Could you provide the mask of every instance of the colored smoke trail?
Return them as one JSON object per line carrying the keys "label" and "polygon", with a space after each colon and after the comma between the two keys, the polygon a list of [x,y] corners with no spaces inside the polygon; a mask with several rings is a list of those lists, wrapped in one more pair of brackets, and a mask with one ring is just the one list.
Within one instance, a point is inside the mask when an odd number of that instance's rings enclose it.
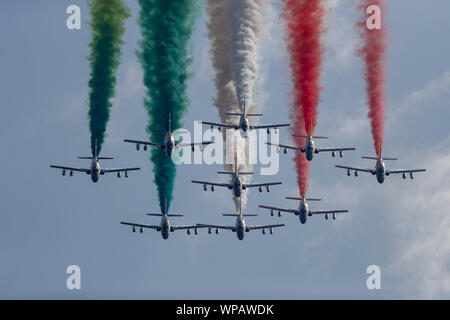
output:
{"label": "colored smoke trail", "polygon": [[91,135],[91,151],[94,155],[95,145],[96,140],[98,147],[99,154],[105,137],[106,126],[110,116],[110,110],[112,106],[111,100],[115,93],[116,78],[115,74],[120,62],[122,39],[125,30],[124,23],[125,19],[130,16],[129,10],[121,0],[94,0],[89,3],[92,20],[90,24],[92,31],[92,39],[89,45],[91,50],[89,58],[91,70],[89,84],[89,111],[88,116]]}
{"label": "colored smoke trail", "polygon": [[[211,46],[210,53],[216,74],[214,80],[217,94],[214,102],[219,112],[220,120],[225,123],[236,124],[239,118],[226,115],[227,112],[242,112],[245,98],[247,111],[253,112],[256,108],[254,101],[254,91],[258,77],[259,43],[263,30],[266,7],[268,2],[264,0],[209,0],[207,10],[209,15],[208,30],[208,35],[211,40]],[[240,154],[245,148],[245,143],[240,141],[236,144],[232,141],[226,141],[226,149]],[[245,209],[249,190],[243,190],[241,199],[233,198],[237,210],[241,204],[243,209]],[[238,164],[238,171],[251,171],[252,166],[247,164]],[[252,175],[241,175],[242,183],[249,183]],[[231,171],[234,165],[225,165],[225,169]],[[249,118],[251,122],[255,119]]]}
{"label": "colored smoke trail", "polygon": [[[142,36],[142,40],[139,45],[140,49],[138,55],[144,71],[144,83],[147,89],[147,97],[144,102],[149,118],[147,130],[152,141],[163,143],[164,135],[167,129],[170,112],[172,119],[172,131],[181,127],[181,119],[187,109],[189,102],[187,94],[187,84],[191,74],[189,68],[193,60],[191,50],[190,41],[200,6],[197,0],[182,0],[172,1],[150,0],[139,0],[140,8],[139,20]],[[158,148],[151,148],[151,159],[155,176],[154,181],[157,187],[161,211],[164,207],[165,197],[169,208],[171,203],[176,171],[175,164],[168,158],[163,150]]]}
{"label": "colored smoke trail", "polygon": [[[321,36],[324,30],[322,25],[324,18],[325,10],[323,1],[319,0],[284,0],[284,7],[283,16],[286,24],[287,40],[287,45],[290,56],[290,63],[292,75],[293,88],[292,121],[291,128],[293,134],[298,135],[308,135],[311,130],[313,134],[316,123],[317,109],[320,99],[320,90],[321,88],[319,84],[321,71],[323,48],[321,41]],[[307,186],[309,171],[309,164],[304,155],[297,155],[295,158],[297,170],[297,178],[301,194],[304,195],[306,191],[304,187],[305,182]],[[303,148],[305,144],[305,139],[299,138],[295,138],[296,145]]]}
{"label": "colored smoke trail", "polygon": [[[364,74],[366,82],[366,87],[369,110],[368,115],[371,121],[371,128],[375,149],[378,156],[381,153],[380,146],[383,140],[385,99],[385,73],[386,51],[388,46],[387,39],[387,33],[384,22],[384,18],[385,4],[383,0],[362,0],[358,5],[358,9],[364,13],[361,20],[357,25],[363,43],[357,52],[365,62],[365,69]],[[366,22],[367,17],[365,14],[367,8],[371,5],[377,5],[381,10],[381,29],[368,29]]]}

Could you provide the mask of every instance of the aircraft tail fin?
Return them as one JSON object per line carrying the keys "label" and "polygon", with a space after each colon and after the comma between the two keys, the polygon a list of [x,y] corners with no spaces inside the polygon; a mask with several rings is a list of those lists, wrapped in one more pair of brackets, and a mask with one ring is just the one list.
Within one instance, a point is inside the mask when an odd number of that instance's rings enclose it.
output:
{"label": "aircraft tail fin", "polygon": [[313,136],[312,133],[313,128],[312,121],[312,117],[310,120],[310,125],[309,129],[308,134],[307,136],[303,135],[292,135],[295,137],[311,139],[311,138],[316,139],[328,139],[328,137],[324,136]]}
{"label": "aircraft tail fin", "polygon": [[169,111],[168,118],[168,131],[171,132],[172,132],[172,123],[171,114]]}
{"label": "aircraft tail fin", "polygon": [[310,139],[312,136],[312,118],[310,118],[310,122],[309,133],[308,135]]}

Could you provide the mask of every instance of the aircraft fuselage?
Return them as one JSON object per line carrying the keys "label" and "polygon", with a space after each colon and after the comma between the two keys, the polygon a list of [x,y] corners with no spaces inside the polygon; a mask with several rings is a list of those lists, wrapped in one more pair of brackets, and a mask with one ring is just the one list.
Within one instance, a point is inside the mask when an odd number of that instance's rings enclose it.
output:
{"label": "aircraft fuselage", "polygon": [[245,133],[248,131],[249,127],[249,121],[245,114],[243,114],[242,116],[241,114],[240,122],[239,122],[241,130]]}
{"label": "aircraft fuselage", "polygon": [[162,218],[161,219],[161,229],[160,231],[163,239],[168,239],[170,232],[170,222],[167,216],[163,214]]}
{"label": "aircraft fuselage", "polygon": [[91,179],[94,183],[98,182],[101,172],[101,170],[99,162],[97,158],[95,156],[92,160],[91,164],[91,168],[90,173]]}
{"label": "aircraft fuselage", "polygon": [[175,144],[175,141],[172,132],[167,132],[165,137],[164,146],[165,151],[168,157],[171,157]]}
{"label": "aircraft fuselage", "polygon": [[237,237],[239,240],[243,240],[246,230],[245,219],[244,221],[243,217],[238,215],[237,219],[236,220],[236,225],[235,230]]}
{"label": "aircraft fuselage", "polygon": [[308,138],[305,143],[305,153],[306,159],[311,162],[314,156],[315,150],[315,146],[314,141],[310,138]]}
{"label": "aircraft fuselage", "polygon": [[239,175],[236,173],[235,172],[232,176],[232,180],[233,192],[234,196],[238,198],[241,196],[242,190],[242,184]]}
{"label": "aircraft fuselage", "polygon": [[380,184],[383,183],[386,175],[386,171],[385,164],[382,160],[383,159],[378,159],[375,168],[375,172],[377,180]]}
{"label": "aircraft fuselage", "polygon": [[299,218],[301,223],[304,224],[306,223],[308,214],[309,214],[309,210],[308,205],[305,200],[301,200],[299,208]]}

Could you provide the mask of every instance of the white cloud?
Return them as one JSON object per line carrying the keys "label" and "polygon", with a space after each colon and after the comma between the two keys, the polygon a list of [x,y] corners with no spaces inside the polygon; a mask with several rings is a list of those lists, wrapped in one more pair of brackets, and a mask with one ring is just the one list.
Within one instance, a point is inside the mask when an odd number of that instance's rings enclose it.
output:
{"label": "white cloud", "polygon": [[448,178],[450,174],[450,136],[446,141],[435,146],[427,156],[419,155],[417,160],[422,159],[417,164],[426,168],[427,172],[421,175],[415,183],[403,189],[392,189],[391,196],[388,200],[393,206],[391,220],[393,225],[398,233],[398,239],[395,245],[395,249],[392,259],[392,265],[387,269],[390,274],[404,277],[403,293],[410,298],[412,294],[418,298],[437,298],[450,297],[450,216],[449,212],[450,204],[450,184]]}
{"label": "white cloud", "polygon": [[355,29],[353,21],[349,20],[349,18],[340,12],[341,6],[341,2],[337,0],[329,0],[327,3],[328,16],[326,20],[326,31],[323,39],[327,50],[325,62],[325,70],[331,69],[335,71],[341,71],[348,68],[355,59],[356,45],[358,41],[358,36]]}
{"label": "white cloud", "polygon": [[[401,116],[406,113],[417,111],[421,107],[430,107],[429,104],[431,101],[436,100],[441,96],[449,92],[450,90],[450,70],[446,70],[442,75],[437,78],[431,80],[422,88],[413,91],[405,97],[402,103],[392,108],[393,112],[389,116],[389,121],[395,122]],[[437,106],[441,108],[441,105]]]}

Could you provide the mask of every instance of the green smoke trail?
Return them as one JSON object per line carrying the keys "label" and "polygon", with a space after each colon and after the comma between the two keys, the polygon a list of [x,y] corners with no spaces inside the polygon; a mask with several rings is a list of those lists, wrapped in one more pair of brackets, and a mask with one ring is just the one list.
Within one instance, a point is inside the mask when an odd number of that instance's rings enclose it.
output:
{"label": "green smoke trail", "polygon": [[[147,89],[147,97],[144,102],[149,118],[147,130],[152,141],[163,143],[163,134],[154,131],[163,132],[167,130],[168,117],[170,112],[172,119],[172,129],[181,128],[181,119],[185,112],[189,103],[187,95],[187,82],[191,74],[189,67],[192,62],[190,39],[193,31],[196,18],[200,8],[198,0],[139,0],[140,8],[139,22],[142,34],[142,40],[139,45],[138,56],[144,71],[144,83]],[[165,197],[169,208],[172,198],[176,169],[173,163],[160,148],[151,148],[151,160],[154,166],[155,182],[157,186],[161,210],[164,206]]]}
{"label": "green smoke trail", "polygon": [[106,127],[109,117],[110,109],[112,105],[111,100],[114,95],[116,80],[115,74],[119,65],[119,60],[121,52],[122,39],[125,29],[124,24],[124,20],[130,16],[129,10],[121,0],[94,0],[89,3],[91,15],[91,20],[90,24],[92,31],[92,38],[90,44],[91,53],[88,59],[90,63],[91,70],[89,84],[89,111],[88,116],[91,135],[91,150],[94,155],[95,141],[97,141],[98,147],[98,152],[100,152],[105,135]]}

